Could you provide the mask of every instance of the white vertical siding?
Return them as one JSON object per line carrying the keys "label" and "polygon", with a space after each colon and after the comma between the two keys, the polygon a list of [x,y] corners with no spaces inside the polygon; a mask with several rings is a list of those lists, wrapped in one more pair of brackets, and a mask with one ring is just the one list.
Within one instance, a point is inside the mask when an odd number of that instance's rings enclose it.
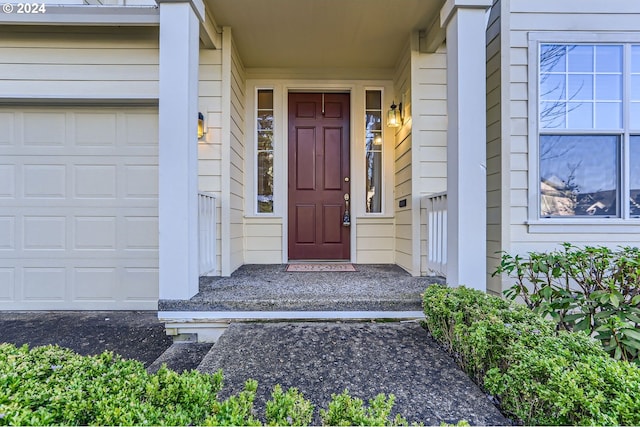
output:
{"label": "white vertical siding", "polygon": [[631,234],[622,226],[610,232],[584,232],[584,228],[578,232],[571,232],[570,227],[566,227],[566,232],[545,232],[543,225],[535,233],[531,233],[527,224],[528,214],[529,142],[528,123],[528,70],[537,64],[528,64],[528,32],[554,31],[591,33],[608,32],[612,33],[639,32],[640,2],[623,0],[602,1],[598,0],[513,0],[502,4],[503,15],[508,14],[509,26],[502,29],[509,28],[509,43],[505,45],[503,54],[503,72],[508,74],[508,103],[503,110],[503,119],[508,121],[510,132],[502,137],[501,154],[510,158],[508,183],[510,190],[508,201],[510,220],[502,223],[503,236],[509,236],[509,243],[503,242],[502,249],[507,247],[512,253],[556,249],[559,243],[567,241],[579,244],[614,246],[640,240],[640,234]]}
{"label": "white vertical siding", "polygon": [[158,99],[158,29],[146,27],[136,28],[84,28],[24,26],[1,26],[0,34],[0,98],[95,99]]}

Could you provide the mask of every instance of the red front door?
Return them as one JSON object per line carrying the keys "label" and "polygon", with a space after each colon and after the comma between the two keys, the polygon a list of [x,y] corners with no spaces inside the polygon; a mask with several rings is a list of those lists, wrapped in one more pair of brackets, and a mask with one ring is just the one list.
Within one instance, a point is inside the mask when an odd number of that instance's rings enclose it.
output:
{"label": "red front door", "polygon": [[289,97],[288,170],[288,251],[290,260],[350,260],[350,228],[344,224],[346,206],[345,195],[350,195],[349,122],[350,94],[290,93]]}

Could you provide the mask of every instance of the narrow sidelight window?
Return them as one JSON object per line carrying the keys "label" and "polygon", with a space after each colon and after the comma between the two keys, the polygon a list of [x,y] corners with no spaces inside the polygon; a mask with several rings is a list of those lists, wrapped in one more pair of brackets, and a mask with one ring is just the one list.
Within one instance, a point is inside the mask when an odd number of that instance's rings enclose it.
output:
{"label": "narrow sidelight window", "polygon": [[365,151],[366,163],[366,213],[382,213],[382,165],[383,145],[382,122],[382,92],[379,90],[367,90],[365,104],[365,141],[366,147]]}
{"label": "narrow sidelight window", "polygon": [[273,169],[273,133],[274,129],[273,122],[273,90],[258,90],[257,115],[257,187],[257,213],[272,213],[274,208],[273,201],[273,186],[274,182]]}

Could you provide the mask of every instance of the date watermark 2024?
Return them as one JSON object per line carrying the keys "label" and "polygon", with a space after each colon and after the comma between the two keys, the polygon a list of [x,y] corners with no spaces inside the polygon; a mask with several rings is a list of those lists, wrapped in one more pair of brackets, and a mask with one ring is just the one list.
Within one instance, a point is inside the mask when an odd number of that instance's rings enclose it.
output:
{"label": "date watermark 2024", "polygon": [[24,14],[41,14],[46,13],[46,5],[43,3],[17,3],[13,4],[9,3],[2,4],[2,12],[9,14],[11,13]]}

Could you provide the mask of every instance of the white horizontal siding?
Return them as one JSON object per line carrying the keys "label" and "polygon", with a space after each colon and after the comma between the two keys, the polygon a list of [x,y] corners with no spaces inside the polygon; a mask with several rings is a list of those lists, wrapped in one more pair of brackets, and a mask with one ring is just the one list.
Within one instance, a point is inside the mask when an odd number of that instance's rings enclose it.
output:
{"label": "white horizontal siding", "polygon": [[283,218],[255,217],[245,219],[245,248],[244,259],[246,264],[278,264],[282,263],[283,257],[283,242],[282,238],[283,234]]}
{"label": "white horizontal siding", "polygon": [[24,26],[7,26],[0,28],[0,91],[2,98],[95,99],[158,99],[158,29],[150,27],[140,28],[63,28]]}
{"label": "white horizontal siding", "polygon": [[231,134],[230,179],[230,185],[231,233],[231,251],[230,255],[232,272],[244,263],[244,189],[245,181],[244,174],[245,152],[245,137],[244,133],[245,125],[244,121],[245,113],[245,70],[233,39],[231,46],[231,79],[230,83],[231,105],[231,126],[229,130]]}
{"label": "white horizontal siding", "polygon": [[360,217],[357,221],[356,237],[357,241],[357,251],[356,258],[358,264],[387,264],[394,263],[395,230],[393,218],[382,218]]}
{"label": "white horizontal siding", "polygon": [[499,278],[492,277],[491,273],[499,262],[499,252],[503,249],[502,229],[503,225],[502,216],[503,209],[509,209],[503,206],[503,194],[502,117],[502,63],[502,19],[500,11],[502,1],[496,0],[491,11],[487,31],[487,88],[487,210],[487,290],[496,293],[501,293],[501,284]]}
{"label": "white horizontal siding", "polygon": [[222,177],[222,124],[221,120],[222,106],[222,54],[221,50],[214,50],[200,49],[199,83],[199,110],[205,116],[206,134],[198,145],[198,186],[200,191],[213,193],[217,195],[216,212],[215,216],[217,220],[216,229],[216,245],[215,252],[217,256],[216,271],[221,271],[221,261],[222,251],[221,236],[222,229],[221,225]]}

